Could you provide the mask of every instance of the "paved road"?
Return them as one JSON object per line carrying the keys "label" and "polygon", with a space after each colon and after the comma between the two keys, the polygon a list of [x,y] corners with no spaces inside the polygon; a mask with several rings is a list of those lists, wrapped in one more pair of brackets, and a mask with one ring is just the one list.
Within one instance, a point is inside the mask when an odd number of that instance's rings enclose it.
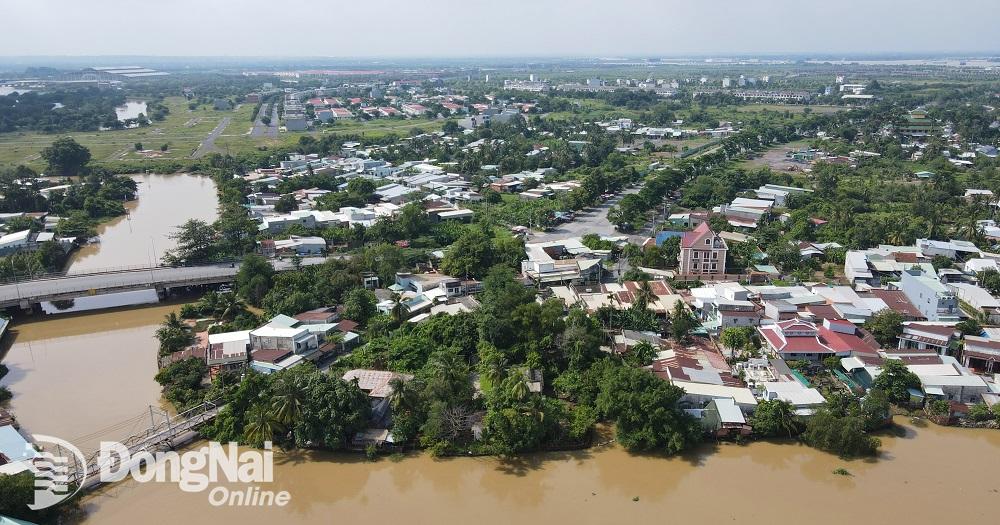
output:
{"label": "paved road", "polygon": [[200,144],[197,150],[192,154],[192,158],[200,158],[212,152],[218,151],[213,142],[222,134],[222,133],[231,121],[231,117],[226,116],[219,123]]}
{"label": "paved road", "polygon": [[[607,216],[609,209],[615,205],[624,195],[638,193],[640,186],[627,189],[613,198],[597,206],[584,211],[577,212],[575,220],[561,224],[551,231],[547,232],[533,230],[527,241],[533,243],[560,240],[573,237],[579,237],[591,233],[606,237],[621,236],[622,234],[614,229],[614,225],[608,221]],[[629,237],[639,238],[640,236],[633,235]]]}
{"label": "paved road", "polygon": [[265,103],[255,120],[253,128],[250,134],[253,137],[257,137],[264,136],[273,138],[278,136],[278,117],[277,104],[271,104],[271,125],[265,125],[262,120],[267,106]]}
{"label": "paved road", "polygon": [[[223,264],[188,267],[163,267],[94,274],[69,275],[0,285],[0,307],[18,305],[21,299],[32,300],[39,298],[76,294],[87,295],[92,290],[120,291],[165,286],[184,286],[189,283],[194,284],[204,284],[208,282],[222,283],[231,280],[239,270],[239,264]],[[293,262],[289,259],[272,262],[277,271],[293,270]],[[323,263],[327,259],[322,257],[310,257],[300,260],[303,266]]]}

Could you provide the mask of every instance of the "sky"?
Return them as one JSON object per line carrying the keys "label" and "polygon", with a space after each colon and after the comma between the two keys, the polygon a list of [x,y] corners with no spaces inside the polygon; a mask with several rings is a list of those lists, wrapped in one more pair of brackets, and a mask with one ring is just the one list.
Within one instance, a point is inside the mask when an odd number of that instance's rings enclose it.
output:
{"label": "sky", "polygon": [[837,0],[833,1],[779,0],[243,0],[2,0],[0,7],[0,56],[87,56],[110,55],[166,56],[471,57],[483,56],[571,56],[584,57],[786,54],[835,54],[1000,52],[1000,32],[995,28],[1000,12],[999,0]]}

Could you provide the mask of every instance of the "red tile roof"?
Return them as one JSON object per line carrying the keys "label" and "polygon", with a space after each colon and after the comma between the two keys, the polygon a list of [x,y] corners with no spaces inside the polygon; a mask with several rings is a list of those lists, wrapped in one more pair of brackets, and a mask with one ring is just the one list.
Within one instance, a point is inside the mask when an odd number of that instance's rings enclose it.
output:
{"label": "red tile roof", "polygon": [[707,222],[703,222],[691,231],[685,232],[681,239],[681,244],[683,248],[690,248],[700,241],[706,234],[715,235],[709,227]]}
{"label": "red tile roof", "polygon": [[899,313],[905,317],[912,319],[924,319],[923,315],[912,303],[906,296],[904,292],[897,290],[871,289],[870,295],[884,301],[890,309]]}

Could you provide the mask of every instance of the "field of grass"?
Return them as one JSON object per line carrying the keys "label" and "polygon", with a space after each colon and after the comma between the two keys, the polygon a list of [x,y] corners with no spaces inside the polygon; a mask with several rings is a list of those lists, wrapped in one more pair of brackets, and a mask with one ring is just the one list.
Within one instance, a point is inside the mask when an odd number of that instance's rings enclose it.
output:
{"label": "field of grass", "polygon": [[[187,159],[207,135],[226,116],[248,120],[253,108],[244,106],[234,111],[217,111],[204,105],[193,111],[188,108],[188,103],[183,97],[171,97],[164,100],[170,111],[165,120],[153,123],[149,127],[131,129],[89,132],[75,132],[60,134],[48,134],[33,132],[24,132],[0,134],[0,164],[27,164],[40,169],[43,165],[38,153],[61,135],[69,136],[90,149],[94,161],[138,160],[142,157],[135,153],[134,144],[140,141],[144,148],[158,150],[162,144],[169,144],[169,150],[160,157],[164,159]],[[245,116],[238,116],[245,111]]]}
{"label": "field of grass", "polygon": [[[425,119],[405,120],[383,119],[366,122],[351,121],[339,123],[333,127],[305,133],[282,133],[276,138],[249,136],[254,104],[243,104],[230,111],[217,111],[208,106],[200,106],[194,110],[188,109],[188,101],[182,97],[170,97],[164,100],[170,111],[166,119],[143,128],[90,132],[74,132],[62,134],[48,134],[32,132],[0,134],[0,166],[25,164],[41,170],[45,166],[38,153],[57,138],[64,135],[69,136],[90,149],[94,162],[137,162],[149,158],[134,149],[135,142],[140,142],[145,149],[156,150],[154,158],[163,160],[186,161],[224,118],[229,117],[230,121],[215,142],[216,150],[224,153],[237,154],[263,148],[275,148],[296,144],[300,136],[308,134],[317,137],[327,133],[348,134],[377,138],[392,133],[408,137],[416,127],[426,132],[441,130],[444,121]],[[162,144],[169,144],[168,152],[159,153]]]}

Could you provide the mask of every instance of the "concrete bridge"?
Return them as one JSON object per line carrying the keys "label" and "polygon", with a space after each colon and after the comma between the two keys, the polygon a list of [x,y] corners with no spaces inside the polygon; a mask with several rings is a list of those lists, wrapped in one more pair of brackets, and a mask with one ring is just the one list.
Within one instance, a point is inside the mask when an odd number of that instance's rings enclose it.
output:
{"label": "concrete bridge", "polygon": [[[233,282],[241,264],[237,261],[210,265],[179,267],[151,267],[73,275],[56,275],[0,285],[0,309],[14,307],[30,309],[35,305],[45,301],[57,301],[104,294],[147,289],[154,289],[161,293],[180,287],[223,284]],[[291,270],[293,266],[290,261],[271,261],[277,271]],[[326,260],[323,256],[301,259],[301,265],[320,264]]]}

